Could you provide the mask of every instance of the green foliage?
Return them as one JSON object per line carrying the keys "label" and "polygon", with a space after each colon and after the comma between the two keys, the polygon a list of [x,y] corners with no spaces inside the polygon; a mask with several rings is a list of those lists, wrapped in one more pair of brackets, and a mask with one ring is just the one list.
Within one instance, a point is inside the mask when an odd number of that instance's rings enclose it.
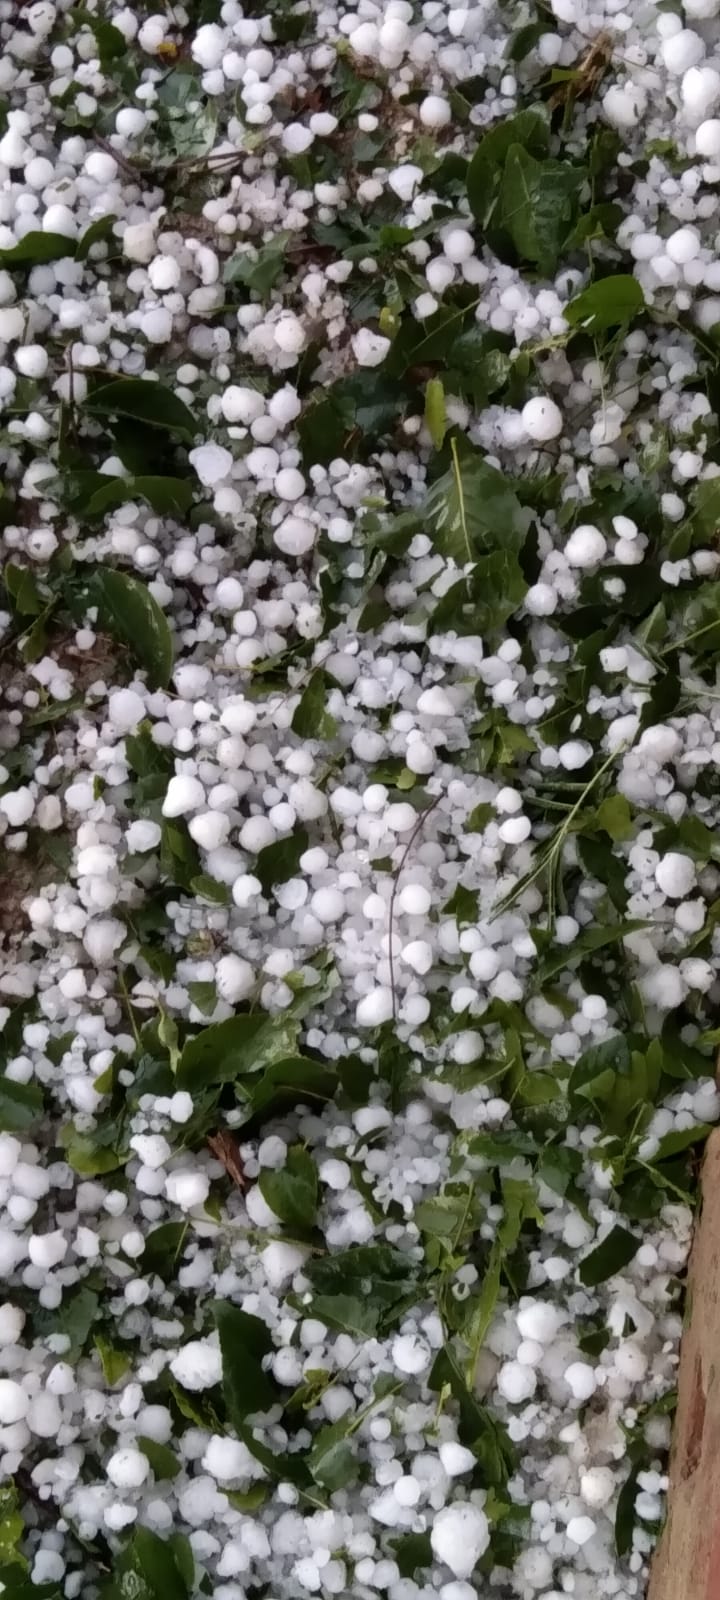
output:
{"label": "green foliage", "polygon": [[169,682],[174,658],[172,635],[165,615],[145,584],[126,573],[109,567],[95,569],[90,580],[88,592],[90,603],[97,605],[102,626],[129,649],[146,670],[151,684],[155,688],[166,687]]}
{"label": "green foliage", "polygon": [[615,1225],[607,1235],[582,1261],[578,1269],[580,1280],[585,1287],[596,1287],[615,1274],[621,1272],[634,1257],[641,1243],[640,1239],[623,1227]]}
{"label": "green foliage", "polygon": [[276,1387],[263,1369],[262,1362],[273,1348],[271,1336],[264,1323],[257,1318],[228,1303],[216,1305],[214,1315],[219,1337],[222,1357],[222,1386],[228,1421],[238,1431],[249,1415],[266,1411],[276,1402]]}
{"label": "green foliage", "polygon": [[418,1283],[418,1267],[407,1255],[388,1245],[377,1244],[351,1247],[334,1255],[311,1258],[304,1269],[313,1289],[312,1314],[332,1327],[359,1337],[371,1337],[385,1333],[398,1322],[404,1311],[414,1302]]}
{"label": "green foliage", "polygon": [[84,403],[85,410],[96,416],[112,415],[130,418],[145,425],[173,434],[182,439],[192,440],[197,430],[195,419],[183,401],[168,387],[158,382],[140,378],[120,378],[91,389]]}
{"label": "green foliage", "polygon": [[194,1578],[194,1565],[187,1540],[178,1533],[165,1541],[146,1527],[138,1527],[116,1561],[112,1579],[102,1590],[103,1600],[191,1600]]}
{"label": "green foliage", "polygon": [[579,202],[579,193],[586,176],[585,171],[566,162],[549,159],[537,160],[521,144],[511,146],[505,161],[497,211],[497,225],[509,236],[520,258],[529,262],[545,275],[551,275],[556,269],[562,248],[573,227]]}
{"label": "green foliage", "polygon": [[291,1229],[307,1230],[314,1226],[318,1203],[318,1184],[317,1171],[313,1159],[301,1145],[289,1148],[285,1166],[278,1170],[262,1168],[258,1181],[263,1198],[278,1218]]}
{"label": "green foliage", "polygon": [[617,274],[597,280],[565,307],[563,314],[567,322],[574,328],[593,335],[630,324],[645,308],[645,301],[641,285],[633,275]]}

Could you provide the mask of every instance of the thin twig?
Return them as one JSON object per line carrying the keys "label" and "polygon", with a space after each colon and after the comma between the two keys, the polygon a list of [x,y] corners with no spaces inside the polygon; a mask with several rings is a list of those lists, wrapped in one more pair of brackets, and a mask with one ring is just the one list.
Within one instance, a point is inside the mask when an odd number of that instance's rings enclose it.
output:
{"label": "thin twig", "polygon": [[397,999],[395,977],[393,939],[394,941],[394,911],[399,879],[409,854],[427,819],[437,807],[443,797],[442,791],[420,815],[411,833],[395,873],[389,902],[388,923],[388,950],[393,1023],[397,1022]]}

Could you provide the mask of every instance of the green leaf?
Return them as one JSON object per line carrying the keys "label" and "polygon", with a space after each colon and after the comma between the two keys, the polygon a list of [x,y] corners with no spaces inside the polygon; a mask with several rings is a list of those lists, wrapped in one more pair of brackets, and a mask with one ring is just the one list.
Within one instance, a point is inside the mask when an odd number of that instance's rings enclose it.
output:
{"label": "green leaf", "polygon": [[142,1269],[144,1277],[156,1274],[166,1281],[174,1276],[188,1232],[189,1224],[185,1222],[167,1222],[152,1230],[147,1237],[142,1258]]}
{"label": "green leaf", "polygon": [[187,986],[189,998],[194,1005],[206,1015],[212,1015],[218,1003],[218,995],[215,983],[209,981],[199,982],[189,982]]}
{"label": "green leaf", "polygon": [[106,479],[105,483],[92,494],[84,509],[85,515],[90,517],[104,514],[137,498],[146,500],[157,514],[179,517],[186,513],[193,501],[193,486],[189,480],[161,476],[141,475],[135,477]]}
{"label": "green leaf", "polygon": [[635,1502],[638,1491],[638,1477],[643,1468],[643,1461],[638,1461],[632,1467],[624,1482],[619,1494],[616,1508],[614,1534],[616,1552],[620,1559],[626,1558],[632,1549],[633,1533],[635,1522]]}
{"label": "green leaf", "polygon": [[624,842],[634,836],[635,828],[629,804],[625,796],[619,793],[615,793],[606,797],[598,807],[595,816],[595,824],[602,829],[616,842]]}
{"label": "green leaf", "polygon": [[310,1471],[315,1482],[333,1492],[344,1488],[358,1477],[358,1463],[356,1455],[348,1440],[349,1424],[347,1416],[343,1416],[336,1422],[320,1429],[316,1436],[307,1460]]}
{"label": "green leaf", "polygon": [[13,602],[13,608],[20,616],[39,616],[43,611],[47,603],[40,592],[35,577],[30,568],[17,566],[12,563],[6,563],[3,575],[5,586]]}
{"label": "green leaf", "polygon": [[585,1287],[596,1287],[615,1274],[622,1271],[634,1257],[642,1241],[623,1227],[616,1225],[601,1243],[582,1260],[578,1269],[579,1279]]}
{"label": "green leaf", "polygon": [[78,28],[87,27],[95,36],[101,68],[105,69],[116,59],[124,57],[128,50],[128,42],[126,36],[116,27],[105,19],[82,8],[72,8],[68,14],[69,20]]}
{"label": "green leaf", "polygon": [[205,874],[200,874],[190,879],[190,888],[193,894],[214,904],[223,905],[229,905],[231,897],[227,885]]}
{"label": "green leaf", "polygon": [[128,1158],[127,1152],[121,1152],[114,1148],[101,1144],[96,1135],[77,1132],[71,1123],[67,1130],[62,1130],[61,1142],[65,1141],[66,1134],[65,1154],[68,1163],[78,1175],[89,1178],[102,1175],[117,1170],[123,1166]]}
{"label": "green leaf", "polygon": [[[118,218],[113,214],[107,214],[98,218],[87,227],[77,244],[75,252],[75,259],[79,261],[87,259],[91,248],[96,243],[109,241],[113,236],[113,227]],[[123,49],[126,49],[126,42],[123,37]],[[113,32],[118,31],[112,28]],[[94,20],[99,22],[99,18]]]}
{"label": "green leaf", "polygon": [[435,549],[461,566],[496,552],[519,552],[525,542],[531,514],[523,508],[504,474],[487,463],[482,454],[463,439],[453,438],[451,442],[451,467],[433,484],[423,509],[423,523],[429,522],[433,530]]}
{"label": "green leaf", "polygon": [[445,403],[445,392],[443,383],[440,378],[431,378],[426,385],[424,419],[434,446],[436,450],[441,450],[448,427]]}
{"label": "green leaf", "polygon": [[262,1367],[262,1360],[273,1348],[271,1336],[265,1324],[255,1317],[228,1303],[215,1305],[214,1315],[219,1337],[222,1357],[223,1391],[229,1421],[237,1431],[249,1415],[269,1410],[277,1401],[277,1392],[274,1384]]}
{"label": "green leaf", "polygon": [[116,1349],[103,1334],[95,1334],[93,1342],[100,1358],[103,1374],[108,1384],[112,1386],[120,1380],[131,1367],[131,1361],[126,1352]]}
{"label": "green leaf", "polygon": [[0,1079],[0,1131],[14,1133],[23,1132],[31,1128],[43,1111],[43,1096],[39,1085],[22,1083],[2,1075]]}
{"label": "green leaf", "polygon": [[186,1568],[178,1562],[172,1540],[164,1540],[147,1528],[138,1526],[133,1533],[130,1540],[115,1562],[112,1585],[109,1592],[113,1600],[188,1600],[190,1589],[185,1576]]}
{"label": "green leaf", "polygon": [[517,1464],[517,1453],[503,1424],[494,1418],[488,1409],[481,1404],[467,1386],[463,1373],[450,1346],[446,1344],[436,1357],[428,1379],[429,1389],[440,1394],[448,1389],[458,1404],[459,1414],[458,1433],[461,1440],[476,1456],[485,1481],[496,1488],[505,1487]]}
{"label": "green leaf", "polygon": [[293,1106],[303,1102],[315,1106],[318,1102],[331,1101],[337,1088],[338,1078],[335,1070],[310,1058],[297,1055],[271,1063],[257,1082],[253,1084],[247,1104],[248,1120],[266,1118],[287,1104]]}
{"label": "green leaf", "polygon": [[414,1579],[417,1573],[431,1566],[434,1560],[429,1533],[422,1532],[403,1534],[389,1542],[402,1578]]}
{"label": "green leaf", "polygon": [[330,685],[330,681],[326,673],[319,668],[310,678],[295,709],[291,724],[292,732],[304,738],[311,738],[319,740],[331,740],[337,732],[337,724],[335,719],[325,708]]}
{"label": "green leaf", "polygon": [[671,1131],[661,1137],[656,1153],[651,1159],[653,1166],[677,1155],[697,1144],[703,1143],[712,1130],[712,1124],[701,1123],[687,1129],[680,1129]]}
{"label": "green leaf", "polygon": [[280,231],[258,249],[246,249],[233,255],[226,263],[223,272],[224,285],[232,286],[239,284],[263,297],[269,294],[285,270],[287,247],[294,235],[287,231]]}
{"label": "green leaf", "polygon": [[266,846],[258,852],[254,866],[254,874],[260,881],[264,893],[267,897],[275,885],[284,883],[298,871],[300,858],[308,848],[309,838],[307,831],[303,826],[297,826],[293,833]]}
{"label": "green leaf", "polygon": [[318,1182],[316,1166],[311,1156],[302,1146],[298,1145],[288,1150],[285,1168],[277,1170],[262,1168],[258,1182],[261,1193],[267,1204],[279,1219],[288,1226],[303,1230],[312,1228],[315,1221],[318,1203]]}
{"label": "green leaf", "polygon": [[509,150],[514,144],[540,157],[546,154],[549,146],[549,124],[547,111],[542,105],[498,122],[483,136],[470,163],[467,176],[467,195],[473,214],[482,225],[488,220]]}
{"label": "green leaf", "polygon": [[174,1452],[165,1445],[145,1436],[139,1436],[137,1440],[138,1447],[146,1457],[157,1481],[172,1481],[179,1473],[181,1469],[180,1463]]}
{"label": "green leaf", "polygon": [[73,257],[76,249],[76,241],[65,235],[39,231],[33,231],[26,234],[16,245],[0,250],[0,267],[28,267]]}
{"label": "green leaf", "polygon": [[28,1562],[17,1547],[25,1532],[24,1518],[18,1508],[18,1496],[15,1484],[11,1481],[0,1486],[0,1564],[4,1566],[8,1564],[27,1569]]}
{"label": "green leaf", "polygon": [[438,632],[451,629],[458,634],[468,633],[484,635],[498,631],[521,605],[527,592],[528,586],[516,555],[509,550],[498,550],[478,559],[473,570],[447,589],[432,613],[433,629]]}
{"label": "green leaf", "polygon": [[538,161],[520,145],[514,145],[507,154],[501,187],[497,221],[510,237],[520,257],[536,266],[545,274],[551,274],[557,266],[562,246],[575,220],[578,192],[586,176],[584,171],[568,163],[549,159]]}
{"label": "green leaf", "polygon": [[99,1299],[96,1293],[84,1286],[72,1292],[64,1295],[60,1306],[52,1311],[39,1307],[34,1313],[34,1332],[38,1338],[44,1339],[53,1334],[61,1334],[69,1338],[70,1344],[62,1359],[75,1363],[83,1351],[98,1314]]}
{"label": "green leaf", "polygon": [[165,615],[145,584],[120,570],[104,566],[93,573],[90,586],[91,599],[98,607],[101,623],[109,633],[126,645],[145,668],[152,688],[167,688],[172,671],[174,655],[172,635]]}
{"label": "green leaf", "polygon": [[114,380],[91,391],[84,403],[85,409],[95,415],[111,414],[130,418],[189,440],[194,439],[198,424],[187,406],[171,389],[150,379],[123,378]]}
{"label": "green leaf", "polygon": [[294,1020],[285,1016],[271,1017],[261,1014],[242,1014],[210,1026],[186,1042],[182,1052],[177,1075],[178,1086],[196,1091],[211,1084],[230,1082],[258,1072],[271,1062],[288,1055],[295,1046],[298,1028]]}
{"label": "green leaf", "polygon": [[570,325],[592,335],[617,327],[628,325],[646,309],[644,295],[638,280],[630,274],[618,274],[597,280],[565,307],[563,316]]}
{"label": "green leaf", "polygon": [[389,1245],[359,1245],[329,1256],[309,1259],[304,1269],[314,1291],[312,1314],[332,1327],[370,1337],[385,1332],[395,1325],[416,1296],[419,1270],[417,1264],[401,1251]]}

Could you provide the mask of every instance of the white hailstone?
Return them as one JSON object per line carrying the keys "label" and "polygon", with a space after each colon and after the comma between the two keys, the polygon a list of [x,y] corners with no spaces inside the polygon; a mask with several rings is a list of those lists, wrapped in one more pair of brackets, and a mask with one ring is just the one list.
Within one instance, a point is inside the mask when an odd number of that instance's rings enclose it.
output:
{"label": "white hailstone", "polygon": [[273,1227],[279,1220],[276,1214],[269,1206],[265,1200],[258,1186],[254,1186],[247,1191],[245,1202],[247,1213],[251,1221],[257,1226],[263,1228]]}
{"label": "white hailstone", "polygon": [[681,88],[683,104],[691,121],[700,123],[706,119],[708,112],[714,110],[720,100],[720,74],[714,68],[703,66],[693,66],[683,76]]}
{"label": "white hailstone", "polygon": [[705,57],[705,45],[701,37],[693,30],[681,28],[663,41],[661,48],[662,59],[668,71],[675,75],[682,75],[691,67],[696,66]]}
{"label": "white hailstone", "polygon": [[191,50],[192,57],[206,72],[219,66],[226,51],[228,35],[225,30],[215,23],[208,23],[200,26],[192,39]]}
{"label": "white hailstone", "polygon": [[205,803],[205,791],[203,785],[197,778],[181,774],[173,776],[169,781],[168,787],[162,807],[162,814],[170,818],[185,815]]}
{"label": "white hailstone", "polygon": [[107,1476],[116,1487],[122,1490],[131,1490],[140,1488],[147,1479],[151,1467],[146,1456],[139,1450],[128,1445],[115,1451],[107,1463]]}
{"label": "white hailstone", "polygon": [[28,1427],[37,1437],[50,1439],[56,1437],[62,1425],[63,1419],[61,1407],[53,1394],[46,1391],[37,1395],[31,1400],[28,1410],[26,1419]]}
{"label": "white hailstone", "polygon": [[215,981],[218,995],[223,1000],[231,1004],[247,997],[251,992],[255,983],[255,973],[250,964],[238,955],[228,954],[220,958],[215,971]]}
{"label": "white hailstone", "polygon": [[4,1302],[0,1307],[0,1341],[4,1347],[11,1347],[19,1342],[25,1322],[25,1314],[20,1308],[13,1305],[9,1302]]}
{"label": "white hailstone", "polygon": [[566,1530],[568,1539],[580,1548],[591,1540],[596,1532],[596,1523],[590,1518],[586,1516],[580,1516],[569,1519]]}
{"label": "white hailstone", "polygon": [[672,261],[683,266],[693,260],[699,255],[701,248],[701,239],[696,229],[688,226],[676,229],[665,242],[665,251]]}
{"label": "white hailstone", "polygon": [[535,1300],[523,1305],[516,1315],[516,1324],[522,1338],[546,1344],[553,1342],[563,1321],[562,1313],[553,1305],[547,1302]]}
{"label": "white hailstone", "polygon": [[0,1382],[0,1423],[4,1426],[11,1425],[20,1421],[26,1417],[31,1399],[23,1387],[18,1383],[12,1380],[3,1378]]}
{"label": "white hailstone", "polygon": [[274,328],[274,340],[279,349],[286,354],[296,355],[304,348],[306,341],[305,331],[301,322],[292,312],[284,312],[279,319]]}
{"label": "white hailstone", "polygon": [[431,129],[437,129],[445,126],[450,122],[452,115],[451,106],[445,98],[437,95],[429,95],[422,100],[419,109],[420,119],[424,126]]}
{"label": "white hailstone", "polygon": [[417,1376],[426,1371],[430,1365],[432,1354],[429,1344],[425,1340],[414,1334],[398,1334],[393,1340],[391,1351],[391,1357],[396,1370],[407,1376]]}
{"label": "white hailstone", "polygon": [[432,902],[432,897],[428,890],[420,884],[411,883],[404,886],[397,898],[398,910],[406,914],[416,916],[424,916],[429,912]]}
{"label": "white hailstone", "polygon": [[421,693],[418,699],[417,708],[421,715],[436,717],[448,717],[456,714],[454,705],[448,694],[440,686],[436,685]]}
{"label": "white hailstone", "polygon": [[247,386],[230,385],[224,392],[221,398],[221,409],[226,421],[232,424],[238,423],[247,426],[263,415],[265,407],[264,397],[256,390]]}
{"label": "white hailstone", "polygon": [[321,888],[314,893],[310,902],[310,909],[320,922],[324,925],[332,924],[344,916],[346,908],[344,895],[338,889],[328,886]]}
{"label": "white hailstone", "polygon": [[277,425],[282,428],[287,426],[297,418],[302,408],[302,404],[297,395],[296,391],[289,384],[274,393],[268,402],[268,414]]}
{"label": "white hailstone", "polygon": [[579,740],[573,740],[563,743],[559,748],[558,753],[560,764],[565,770],[578,770],[585,766],[592,757],[593,753],[592,747],[589,743]]}
{"label": "white hailstone", "polygon": [[359,365],[365,367],[375,367],[382,363],[390,347],[390,340],[382,335],[363,327],[352,337],[351,343],[354,354]]}
{"label": "white hailstone", "polygon": [[307,1252],[304,1248],[276,1239],[262,1250],[259,1257],[268,1283],[271,1289],[279,1289],[301,1268],[306,1258]]}
{"label": "white hailstone", "polygon": [[634,1383],[639,1382],[645,1377],[648,1366],[648,1359],[642,1348],[636,1343],[630,1340],[625,1340],[620,1345],[614,1356],[615,1369],[620,1376]]}
{"label": "white hailstone", "polygon": [[581,1475],[580,1484],[580,1493],[586,1504],[594,1509],[598,1509],[607,1505],[614,1495],[616,1487],[614,1474],[609,1467],[598,1466],[589,1469]]}
{"label": "white hailstone", "polygon": [[125,837],[128,850],[133,853],[142,853],[155,848],[159,845],[162,835],[162,830],[159,824],[149,819],[138,819],[129,825]]}
{"label": "white hailstone", "polygon": [[415,190],[425,177],[422,168],[412,163],[405,163],[397,167],[390,172],[387,180],[390,188],[400,200],[407,203],[411,200]]}
{"label": "white hailstone", "polygon": [[28,1244],[28,1255],[33,1265],[43,1270],[48,1270],[59,1264],[65,1257],[68,1247],[68,1241],[65,1235],[59,1229],[42,1235],[31,1235]]}
{"label": "white hailstone", "polygon": [[210,1182],[206,1174],[200,1171],[180,1170],[169,1174],[166,1179],[165,1190],[168,1199],[186,1212],[204,1204],[209,1194]]}
{"label": "white hailstone", "polygon": [[446,1441],[439,1446],[439,1454],[442,1465],[449,1477],[459,1476],[473,1470],[476,1465],[476,1458],[471,1450],[455,1441]]}
{"label": "white hailstone", "polygon": [[299,122],[291,122],[284,127],[281,138],[283,146],[291,155],[298,155],[304,153],[314,143],[314,134],[310,128]]}
{"label": "white hailstone", "polygon": [[714,118],[702,122],[698,127],[695,134],[695,146],[698,154],[715,160],[720,154],[720,119]]}
{"label": "white hailstone", "polygon": [[470,260],[475,252],[475,245],[472,235],[468,230],[461,228],[451,228],[443,240],[443,252],[449,262],[457,264]]}
{"label": "white hailstone", "polygon": [[359,1027],[376,1027],[391,1019],[393,1014],[393,1000],[392,991],[388,988],[380,986],[373,989],[359,1001],[356,1010],[356,1022]]}
{"label": "white hailstone", "polygon": [[307,519],[297,515],[288,515],[273,532],[274,543],[283,554],[299,557],[308,553],[314,546],[318,532],[316,526]]}
{"label": "white hailstone", "polygon": [[655,869],[655,880],[662,893],[673,899],[684,900],[695,886],[696,880],[696,868],[691,858],[683,853],[670,851],[662,857]]}
{"label": "white hailstone", "polygon": [[229,819],[224,812],[216,811],[206,811],[195,816],[188,824],[188,830],[195,843],[201,848],[208,851],[216,850],[227,841],[230,829]]}
{"label": "white hailstone", "polygon": [[145,702],[141,695],[131,688],[122,688],[111,691],[108,698],[108,717],[115,730],[121,733],[134,732],[145,716],[146,710]]}
{"label": "white hailstone", "polygon": [[253,1459],[246,1445],[236,1440],[218,1435],[211,1435],[208,1445],[202,1457],[202,1467],[220,1484],[229,1483],[254,1476]]}
{"label": "white hailstone", "polygon": [[577,1361],[569,1365],[564,1374],[565,1380],[574,1398],[579,1401],[583,1402],[590,1398],[597,1386],[595,1371],[588,1363]]}
{"label": "white hailstone", "polygon": [[349,1187],[351,1180],[351,1169],[346,1161],[330,1158],[320,1164],[318,1171],[321,1181],[335,1192],[343,1192]]}
{"label": "white hailstone", "polygon": [[6,818],[11,827],[21,827],[32,818],[35,807],[35,802],[30,789],[25,785],[0,796],[0,810]]}
{"label": "white hailstone", "polygon": [[550,584],[540,582],[530,587],[525,595],[524,606],[531,615],[551,615],[558,607],[558,594]]}
{"label": "white hailstone", "polygon": [[151,221],[126,226],[122,238],[122,245],[123,253],[132,261],[142,264],[148,264],[154,256],[156,247],[155,232],[155,226]]}
{"label": "white hailstone", "polygon": [[545,396],[536,396],[525,403],[521,415],[522,424],[528,437],[535,442],[548,442],[558,437],[562,433],[563,419],[560,410],[553,400]]}
{"label": "white hailstone", "polygon": [[88,923],[83,934],[83,944],[92,961],[98,966],[108,965],[112,960],[116,950],[120,948],[128,937],[126,926],[116,918],[95,918]]}
{"label": "white hailstone", "polygon": [[682,974],[678,968],[669,964],[659,963],[647,970],[639,980],[639,986],[644,997],[650,1003],[665,1011],[673,1010],[681,1005],[688,991]]}
{"label": "white hailstone", "polygon": [[570,567],[588,568],[598,564],[605,557],[607,550],[607,542],[600,530],[593,525],[582,524],[573,530],[564,548],[565,557]]}
{"label": "white hailstone", "polygon": [[510,818],[499,826],[498,835],[501,841],[506,844],[515,845],[522,843],[529,837],[532,830],[531,821],[527,818],[522,816]]}
{"label": "white hailstone", "polygon": [[431,1546],[435,1557],[449,1567],[456,1578],[463,1579],[469,1578],[477,1562],[487,1549],[490,1541],[490,1531],[487,1517],[481,1509],[470,1502],[456,1501],[440,1510],[434,1518],[431,1533]]}
{"label": "white hailstone", "polygon": [[229,451],[223,447],[212,443],[206,443],[189,451],[189,459],[203,485],[212,488],[230,475],[233,459]]}
{"label": "white hailstone", "polygon": [[21,374],[30,378],[37,379],[41,378],[46,374],[48,363],[48,353],[42,346],[34,344],[27,344],[16,350],[14,354],[15,365]]}
{"label": "white hailstone", "polygon": [[614,83],[605,93],[602,100],[603,109],[608,121],[619,130],[636,126],[646,106],[647,98],[644,89],[635,84],[627,84],[623,86]]}
{"label": "white hailstone", "polygon": [[433,949],[426,941],[416,940],[410,942],[402,948],[401,955],[402,962],[420,975],[424,975],[431,969],[433,962]]}
{"label": "white hailstone", "polygon": [[130,1146],[138,1155],[143,1164],[154,1170],[158,1170],[164,1166],[170,1158],[172,1153],[169,1143],[162,1135],[136,1135],[130,1138]]}
{"label": "white hailstone", "polygon": [[536,1374],[532,1368],[517,1361],[510,1361],[504,1363],[499,1370],[497,1377],[497,1385],[500,1392],[507,1401],[513,1404],[520,1404],[532,1398],[535,1392],[537,1384]]}
{"label": "white hailstone", "polygon": [[303,475],[295,468],[282,468],[277,473],[274,483],[274,491],[278,498],[287,501],[297,501],[305,492],[306,484]]}
{"label": "white hailstone", "polygon": [[222,1359],[219,1346],[206,1339],[189,1341],[170,1361],[170,1370],[179,1384],[190,1391],[196,1392],[213,1387],[222,1379]]}

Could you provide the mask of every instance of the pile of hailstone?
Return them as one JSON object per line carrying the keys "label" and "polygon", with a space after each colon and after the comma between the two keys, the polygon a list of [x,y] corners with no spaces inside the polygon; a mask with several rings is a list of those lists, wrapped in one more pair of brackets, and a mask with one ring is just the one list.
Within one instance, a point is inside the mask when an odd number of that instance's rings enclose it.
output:
{"label": "pile of hailstone", "polygon": [[0,1588],[18,1600],[296,1600],[306,1594],[372,1600],[641,1600],[662,1519],[699,1149],[720,1109],[714,1078],[720,927],[720,620],[720,273],[716,245],[720,158],[720,3],[448,0],[179,0],[154,13],[108,0],[0,0],[0,541],[0,851]]}

